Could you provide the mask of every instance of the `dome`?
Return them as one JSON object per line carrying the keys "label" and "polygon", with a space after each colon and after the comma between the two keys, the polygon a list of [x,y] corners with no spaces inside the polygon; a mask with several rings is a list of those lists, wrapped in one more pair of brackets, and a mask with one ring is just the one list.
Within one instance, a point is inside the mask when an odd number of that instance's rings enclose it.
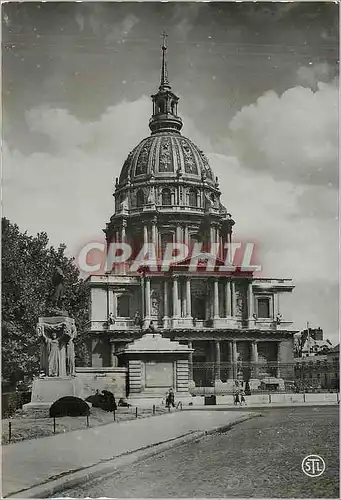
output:
{"label": "dome", "polygon": [[128,182],[132,184],[144,182],[148,179],[153,178],[157,180],[163,180],[181,177],[184,180],[199,182],[206,181],[207,184],[215,185],[216,181],[206,156],[191,140],[183,136],[178,132],[158,132],[142,140],[131,152],[125,162],[122,169],[119,180],[119,187],[123,187]]}
{"label": "dome", "polygon": [[134,252],[138,252],[142,245],[150,241],[163,248],[167,242],[178,241],[201,241],[207,243],[220,235],[224,244],[230,236],[234,222],[220,200],[219,182],[212,172],[209,162],[203,151],[188,138],[181,134],[182,120],[178,113],[179,97],[172,91],[169,81],[166,60],[165,38],[162,48],[162,61],[160,85],[158,90],[152,97],[152,114],[149,122],[150,136],[143,139],[129,154],[115,183],[115,189],[113,194],[115,199],[114,212],[104,230],[108,242],[113,241],[125,241],[132,245]]}

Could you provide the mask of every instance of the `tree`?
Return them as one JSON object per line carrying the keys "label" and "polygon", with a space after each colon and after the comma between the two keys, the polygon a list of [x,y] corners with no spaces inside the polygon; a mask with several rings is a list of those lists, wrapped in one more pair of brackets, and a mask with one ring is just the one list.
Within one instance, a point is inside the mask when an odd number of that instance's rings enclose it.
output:
{"label": "tree", "polygon": [[[65,256],[66,246],[62,244],[56,249],[50,245],[47,234],[43,232],[39,233],[34,237],[20,231],[18,226],[3,217],[2,222],[2,374],[4,379],[10,379],[14,381],[22,378],[23,373],[31,377],[39,372],[39,351],[40,340],[36,332],[36,326],[39,316],[43,315],[47,296],[51,290],[51,278],[57,264],[61,267],[65,275],[64,309],[75,319],[78,331],[81,332],[87,319],[88,310],[87,287],[85,282],[80,279],[78,270],[74,264],[74,260]],[[83,338],[79,334],[76,344],[76,359],[83,364],[87,364],[88,360]]]}

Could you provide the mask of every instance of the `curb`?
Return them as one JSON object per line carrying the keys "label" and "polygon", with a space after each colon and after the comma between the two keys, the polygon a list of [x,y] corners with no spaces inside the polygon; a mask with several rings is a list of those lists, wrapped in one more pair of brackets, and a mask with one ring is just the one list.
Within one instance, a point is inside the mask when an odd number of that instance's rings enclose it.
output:
{"label": "curb", "polygon": [[160,453],[185,444],[198,441],[204,437],[207,436],[226,432],[236,425],[250,419],[261,416],[261,413],[249,413],[248,415],[242,416],[232,422],[225,425],[216,427],[207,431],[190,431],[181,436],[125,453],[101,463],[96,464],[73,471],[67,472],[54,479],[52,478],[45,482],[27,489],[5,495],[1,498],[50,498],[56,494],[79,485],[96,479],[100,477],[104,478],[111,475],[120,470],[124,467],[132,464],[140,460],[150,458]]}

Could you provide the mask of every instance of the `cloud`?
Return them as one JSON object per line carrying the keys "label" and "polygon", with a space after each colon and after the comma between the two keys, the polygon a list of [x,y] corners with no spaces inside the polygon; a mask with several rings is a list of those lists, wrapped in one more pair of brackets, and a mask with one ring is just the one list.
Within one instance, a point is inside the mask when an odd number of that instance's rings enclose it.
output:
{"label": "cloud", "polygon": [[186,40],[190,33],[196,25],[196,21],[200,13],[202,12],[203,6],[200,2],[196,2],[188,3],[187,2],[181,3],[177,2],[173,4],[173,10],[172,21],[171,23],[174,27],[174,33],[171,37],[177,40]]}
{"label": "cloud", "polygon": [[[63,241],[67,243],[72,254],[84,240],[101,237],[101,230],[112,214],[114,209],[113,196],[114,180],[119,174],[124,161],[129,152],[148,132],[147,124],[151,108],[149,99],[144,97],[134,102],[123,102],[107,110],[96,122],[83,122],[65,110],[42,107],[34,109],[26,113],[26,119],[32,138],[32,142],[36,141],[36,152],[27,156],[16,150],[10,150],[4,143],[3,148],[3,214],[19,224],[22,229],[34,233],[44,230],[48,232],[52,243],[56,245]],[[44,142],[49,146],[49,152],[39,152],[42,133],[45,138]]]}
{"label": "cloud", "polygon": [[133,14],[129,14],[124,17],[123,21],[118,25],[113,28],[106,37],[106,41],[110,43],[111,42],[116,42],[123,43],[127,37],[132,30],[139,21],[139,18]]}
{"label": "cloud", "polygon": [[246,168],[259,171],[268,171],[274,178],[307,184],[326,185],[331,184],[337,187],[338,181],[338,88],[336,84],[319,83],[317,91],[302,87],[295,87],[288,90],[280,96],[271,90],[259,98],[255,104],[244,107],[235,116],[230,123],[231,143],[235,153]]}
{"label": "cloud", "polygon": [[[312,278],[337,282],[338,276],[337,272],[338,252],[337,194],[331,199],[328,188],[319,187],[320,198],[316,199],[315,187],[304,185],[295,185],[288,181],[279,181],[274,179],[265,172],[249,171],[240,165],[237,158],[211,154],[210,159],[213,170],[219,176],[223,202],[236,220],[234,233],[237,241],[246,240],[254,243],[258,246],[263,276],[291,277],[301,281],[310,281]],[[317,213],[312,216],[310,212],[302,210],[302,200],[310,200],[310,205],[317,208]]]}
{"label": "cloud", "polygon": [[301,66],[297,71],[298,83],[301,85],[310,87],[314,90],[318,90],[318,86],[319,82],[330,82],[334,76],[334,68],[325,62],[309,66]]}

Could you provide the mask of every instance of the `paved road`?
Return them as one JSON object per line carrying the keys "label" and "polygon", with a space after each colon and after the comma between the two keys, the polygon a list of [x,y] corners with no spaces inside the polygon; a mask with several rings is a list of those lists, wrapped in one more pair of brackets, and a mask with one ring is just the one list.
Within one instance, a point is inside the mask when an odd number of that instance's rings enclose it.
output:
{"label": "paved road", "polygon": [[[318,407],[314,408],[300,408],[264,410],[263,416],[239,424],[223,435],[209,436],[197,443],[190,443],[135,464],[114,474],[108,478],[85,484],[81,487],[63,492],[58,496],[81,497],[119,497],[123,498],[170,497],[260,497],[339,498],[339,430],[338,407]],[[310,454],[320,454],[326,462],[326,472],[318,478],[310,478],[304,475],[301,469],[302,458]]]}

